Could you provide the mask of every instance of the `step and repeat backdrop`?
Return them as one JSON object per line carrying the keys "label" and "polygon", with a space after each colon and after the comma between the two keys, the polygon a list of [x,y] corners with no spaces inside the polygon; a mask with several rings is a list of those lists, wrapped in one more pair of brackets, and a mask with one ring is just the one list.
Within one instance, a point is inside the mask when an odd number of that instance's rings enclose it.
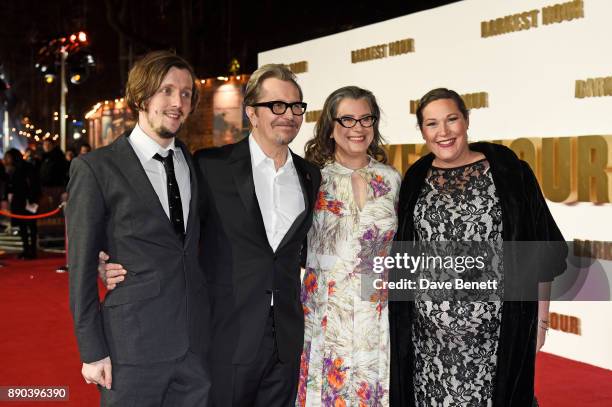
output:
{"label": "step and repeat backdrop", "polygon": [[[612,53],[607,44],[612,35],[612,0],[580,0],[565,2],[545,0],[467,0],[449,5],[259,54],[258,64],[285,63],[297,74],[308,109],[302,129],[290,148],[302,155],[304,143],[313,135],[314,125],[327,95],[341,86],[357,85],[373,91],[382,107],[381,130],[386,140],[392,163],[402,174],[422,153],[422,141],[414,113],[418,99],[432,88],[447,87],[460,92],[471,110],[468,137],[473,141],[487,140],[507,145],[529,163],[536,173],[553,214],[567,240],[571,241],[599,265],[583,285],[600,287],[604,294],[596,299],[580,291],[574,298],[588,300],[609,298],[612,263],[612,205]],[[612,301],[556,301],[551,304],[551,328],[544,351],[612,370]]]}

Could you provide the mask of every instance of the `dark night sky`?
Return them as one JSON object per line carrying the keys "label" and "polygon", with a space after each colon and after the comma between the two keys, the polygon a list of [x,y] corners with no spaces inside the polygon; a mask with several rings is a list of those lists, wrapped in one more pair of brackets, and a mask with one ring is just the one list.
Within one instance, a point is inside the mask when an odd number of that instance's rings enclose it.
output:
{"label": "dark night sky", "polygon": [[59,84],[46,85],[33,67],[38,49],[50,40],[81,30],[88,32],[91,43],[90,47],[97,64],[87,81],[81,85],[69,87],[68,113],[79,117],[98,101],[122,96],[124,83],[130,60],[150,50],[163,48],[174,49],[192,63],[199,77],[204,78],[227,74],[230,58],[237,57],[241,64],[241,72],[249,73],[256,69],[258,52],[292,44],[454,2],[449,0],[359,1],[308,0],[295,2],[272,0],[244,1],[228,0],[215,2],[203,0],[71,0],[39,1],[35,0],[0,0],[0,62],[10,79],[12,87],[20,101],[17,107],[19,113],[29,115],[42,126],[51,126],[51,115],[59,106]]}

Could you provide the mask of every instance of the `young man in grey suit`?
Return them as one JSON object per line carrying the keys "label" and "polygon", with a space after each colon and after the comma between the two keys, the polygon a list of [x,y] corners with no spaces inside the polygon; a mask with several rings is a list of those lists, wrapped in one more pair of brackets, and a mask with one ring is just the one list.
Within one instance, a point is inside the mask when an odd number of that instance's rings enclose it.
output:
{"label": "young man in grey suit", "polygon": [[[249,137],[235,144],[196,152],[194,157],[199,183],[199,208],[201,220],[200,261],[211,297],[210,365],[212,381],[212,399],[215,407],[284,407],[295,405],[304,332],[304,319],[300,296],[300,264],[304,241],[312,222],[312,215],[321,178],[319,169],[291,151],[287,146],[297,136],[306,109],[301,89],[293,73],[284,65],[270,64],[261,67],[252,74],[246,88],[244,106],[253,130]],[[108,263],[99,270],[109,289],[129,278],[128,265]]]}
{"label": "young man in grey suit", "polygon": [[[159,51],[148,54],[134,65],[130,72],[126,90],[127,103],[138,115],[138,124],[131,133],[126,133],[110,145],[73,160],[70,173],[69,198],[66,212],[69,242],[70,300],[85,381],[100,385],[101,406],[207,406],[210,381],[202,357],[208,332],[208,315],[209,303],[197,257],[200,228],[195,170],[188,149],[174,136],[197,104],[198,94],[193,69],[185,60],[169,52]],[[111,261],[125,265],[129,272],[129,278],[109,293],[100,305],[97,286],[98,253],[103,250],[108,253]]]}

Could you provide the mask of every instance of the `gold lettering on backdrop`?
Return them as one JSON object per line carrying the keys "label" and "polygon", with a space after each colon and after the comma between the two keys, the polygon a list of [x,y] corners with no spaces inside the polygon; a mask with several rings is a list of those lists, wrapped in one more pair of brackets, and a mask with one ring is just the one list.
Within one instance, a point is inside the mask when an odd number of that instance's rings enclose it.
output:
{"label": "gold lettering on backdrop", "polygon": [[542,24],[546,25],[556,23],[560,23],[564,21],[570,21],[579,18],[584,18],[584,4],[582,0],[577,0],[564,3],[542,8]]}
{"label": "gold lettering on backdrop", "polygon": [[387,44],[381,44],[383,45],[372,46],[367,48],[351,51],[351,62],[354,63],[369,61],[369,60],[385,58],[387,55]]}
{"label": "gold lettering on backdrop", "polygon": [[[517,155],[521,159],[527,162],[533,170],[537,173],[536,147],[532,141],[526,138],[520,138],[512,141],[509,146]],[[502,144],[501,142],[498,144]]]}
{"label": "gold lettering on backdrop", "polygon": [[612,242],[608,241],[595,241],[575,239],[574,238],[573,243],[574,255],[578,257],[582,257],[594,259],[607,260],[612,260]]}
{"label": "gold lettering on backdrop", "polygon": [[318,120],[322,113],[322,110],[315,110],[313,111],[306,111],[305,117],[305,121],[308,123],[315,122]]}
{"label": "gold lettering on backdrop", "polygon": [[[519,31],[527,30],[538,27],[538,17],[541,11],[537,9],[531,10],[481,22],[481,37],[484,38],[506,34]],[[542,16],[542,25],[546,25],[568,21],[580,18],[584,18],[584,2],[581,0],[576,0],[568,2],[549,6],[542,8],[541,12]]]}
{"label": "gold lettering on backdrop", "polygon": [[411,100],[410,103],[410,113],[415,115],[418,108],[419,100]]}
{"label": "gold lettering on backdrop", "polygon": [[351,62],[356,63],[385,58],[389,56],[395,56],[410,53],[415,51],[414,39],[409,38],[400,40],[351,51]]}
{"label": "gold lettering on backdrop", "polygon": [[580,324],[580,319],[574,316],[565,315],[551,312],[549,318],[550,328],[554,330],[558,330],[563,332],[577,335],[581,335]]}
{"label": "gold lettering on backdrop", "polygon": [[561,138],[546,138],[542,139],[542,155],[544,159],[542,161],[542,187],[544,195],[554,202],[576,201],[576,169],[572,167],[572,160],[568,159],[572,156],[572,150],[575,151],[575,141],[568,137]]}
{"label": "gold lettering on backdrop", "polygon": [[306,61],[300,61],[298,62],[292,63],[285,65],[295,74],[304,73],[308,71],[308,62]]}
{"label": "gold lettering on backdrop", "polygon": [[429,152],[425,144],[399,144],[384,146],[386,148],[388,156],[389,164],[393,166],[397,169],[403,169],[402,163],[406,163],[408,162],[413,163],[421,157],[425,155]]}
{"label": "gold lettering on backdrop", "polygon": [[[485,108],[489,107],[489,100],[487,92],[479,92],[475,93],[471,93],[465,94],[460,95],[464,101],[466,105],[467,109],[474,109]],[[418,107],[419,100],[410,100],[410,114],[416,114]]]}
{"label": "gold lettering on backdrop", "polygon": [[488,101],[488,93],[484,92],[479,92],[477,93],[473,93],[461,95],[465,102],[468,109],[474,109],[485,108],[489,106]]}
{"label": "gold lettering on backdrop", "polygon": [[575,97],[580,98],[595,97],[612,96],[612,76],[607,77],[591,78],[584,80],[576,80],[575,91]]}
{"label": "gold lettering on backdrop", "polygon": [[414,39],[405,39],[397,41],[388,43],[389,52],[389,56],[392,56],[406,54],[414,51]]}
{"label": "gold lettering on backdrop", "polygon": [[519,13],[488,21],[481,22],[481,37],[484,38],[518,31],[527,30],[538,27],[538,18],[539,10],[535,9],[530,11]]}
{"label": "gold lettering on backdrop", "polygon": [[608,166],[609,160],[610,144],[608,140],[601,136],[584,136],[578,138],[578,201],[602,203],[610,202],[610,176],[612,171]]}
{"label": "gold lettering on backdrop", "polygon": [[[550,201],[567,203],[580,202],[609,203],[612,195],[612,135],[604,136],[588,136],[553,138],[521,138],[513,140],[496,140],[491,142],[508,146],[522,159],[528,163],[536,175],[545,197]],[[390,162],[402,175],[419,158],[427,154],[427,150],[423,144],[399,144],[385,146],[388,153]]]}

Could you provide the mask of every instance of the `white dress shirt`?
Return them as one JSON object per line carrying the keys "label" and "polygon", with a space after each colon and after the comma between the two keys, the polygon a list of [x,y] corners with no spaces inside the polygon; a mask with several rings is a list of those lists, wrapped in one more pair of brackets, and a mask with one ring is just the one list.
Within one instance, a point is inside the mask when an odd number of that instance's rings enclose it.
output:
{"label": "white dress shirt", "polygon": [[173,160],[175,175],[179,188],[182,206],[185,231],[186,232],[190,201],[191,197],[190,180],[190,174],[188,165],[181,149],[175,146],[175,139],[173,138],[167,148],[162,147],[155,141],[144,133],[144,132],[137,123],[128,140],[137,155],[144,170],[155,191],[166,214],[170,220],[166,172],[161,162],[153,158],[156,153],[163,157],[167,156],[169,150],[174,150]]}
{"label": "white dress shirt", "polygon": [[298,175],[289,151],[285,164],[276,171],[274,160],[266,156],[253,137],[249,135],[249,143],[255,191],[261,212],[269,244],[275,251],[295,220],[305,209],[305,203]]}
{"label": "white dress shirt", "polygon": [[[305,209],[304,198],[298,175],[293,162],[291,154],[288,150],[286,163],[276,171],[274,160],[266,156],[251,134],[249,137],[249,144],[255,190],[265,228],[267,238],[271,248],[275,251],[295,220]],[[275,305],[273,294],[271,300],[271,306]]]}

